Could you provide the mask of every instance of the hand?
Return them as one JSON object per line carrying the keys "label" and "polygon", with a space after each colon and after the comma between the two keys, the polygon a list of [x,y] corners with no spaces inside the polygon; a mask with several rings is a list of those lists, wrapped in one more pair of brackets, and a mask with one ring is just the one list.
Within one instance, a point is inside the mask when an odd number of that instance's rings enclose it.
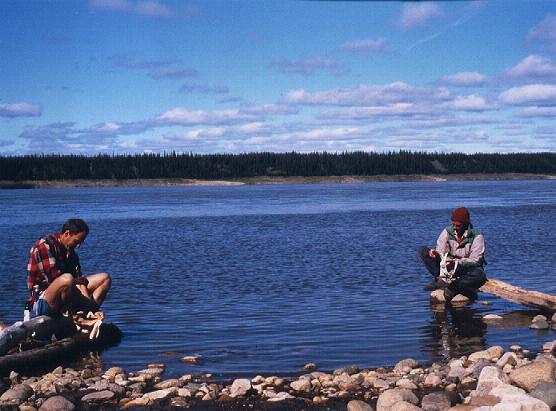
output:
{"label": "hand", "polygon": [[77,285],[81,285],[88,286],[89,282],[86,277],[79,277],[75,279],[75,284]]}
{"label": "hand", "polygon": [[439,253],[435,250],[434,249],[430,249],[429,251],[429,255],[431,258],[435,258],[439,257]]}
{"label": "hand", "polygon": [[99,320],[104,320],[105,316],[103,312],[102,311],[98,311],[93,314],[96,319]]}

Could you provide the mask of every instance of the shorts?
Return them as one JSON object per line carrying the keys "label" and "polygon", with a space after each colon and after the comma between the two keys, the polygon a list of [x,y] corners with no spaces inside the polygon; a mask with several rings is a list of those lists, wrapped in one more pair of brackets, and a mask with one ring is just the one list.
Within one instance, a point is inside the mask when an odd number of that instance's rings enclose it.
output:
{"label": "shorts", "polygon": [[51,317],[59,317],[60,313],[53,311],[49,305],[43,298],[40,298],[34,303],[31,315],[32,318],[42,315],[45,315]]}

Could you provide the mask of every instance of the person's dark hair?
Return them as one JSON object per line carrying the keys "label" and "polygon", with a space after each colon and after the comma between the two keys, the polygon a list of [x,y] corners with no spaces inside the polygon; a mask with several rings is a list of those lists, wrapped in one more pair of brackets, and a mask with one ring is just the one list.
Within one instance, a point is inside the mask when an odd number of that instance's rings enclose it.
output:
{"label": "person's dark hair", "polygon": [[89,234],[89,228],[85,221],[81,219],[68,219],[64,224],[62,228],[62,233],[66,231],[68,231],[72,234],[76,234],[78,233],[85,232],[85,234]]}

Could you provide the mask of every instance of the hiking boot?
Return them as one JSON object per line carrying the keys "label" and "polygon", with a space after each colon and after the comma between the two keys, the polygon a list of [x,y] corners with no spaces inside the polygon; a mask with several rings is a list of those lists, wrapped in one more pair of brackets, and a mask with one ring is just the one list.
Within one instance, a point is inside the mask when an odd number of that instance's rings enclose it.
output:
{"label": "hiking boot", "polygon": [[457,294],[457,292],[448,287],[444,288],[444,296],[446,303],[449,303]]}
{"label": "hiking boot", "polygon": [[443,289],[447,287],[448,285],[447,283],[441,280],[437,279],[437,280],[430,284],[429,284],[423,288],[426,291],[433,291],[439,289]]}

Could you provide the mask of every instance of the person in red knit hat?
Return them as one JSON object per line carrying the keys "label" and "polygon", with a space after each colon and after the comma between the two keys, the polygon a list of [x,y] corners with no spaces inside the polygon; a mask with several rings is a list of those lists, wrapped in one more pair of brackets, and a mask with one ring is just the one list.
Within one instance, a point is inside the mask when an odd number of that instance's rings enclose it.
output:
{"label": "person in red knit hat", "polygon": [[[447,226],[440,234],[437,240],[436,248],[431,249],[425,246],[419,248],[418,254],[427,269],[434,277],[434,282],[424,288],[429,291],[443,288],[445,300],[449,302],[456,294],[462,294],[473,300],[477,300],[477,291],[486,281],[486,275],[483,269],[484,263],[485,245],[484,238],[480,231],[473,227],[468,209],[463,206],[454,210],[451,215],[451,225]],[[442,256],[446,265],[445,272],[453,272],[453,279],[449,281],[441,280],[441,266]]]}

